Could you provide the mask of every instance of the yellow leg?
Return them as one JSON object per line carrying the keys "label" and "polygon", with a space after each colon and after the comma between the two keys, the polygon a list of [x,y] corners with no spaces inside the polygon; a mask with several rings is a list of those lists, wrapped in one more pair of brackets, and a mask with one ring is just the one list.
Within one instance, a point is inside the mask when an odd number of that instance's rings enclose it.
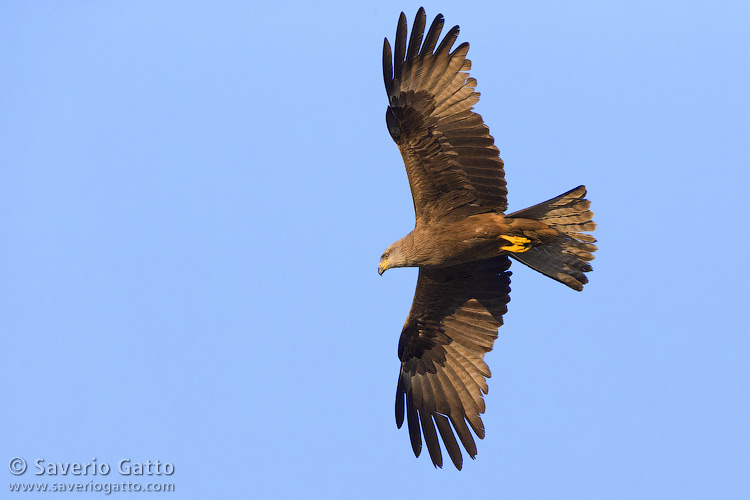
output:
{"label": "yellow leg", "polygon": [[531,243],[529,239],[525,237],[517,236],[513,236],[501,235],[501,237],[511,243],[513,245],[505,246],[501,247],[501,249],[509,252],[517,253],[521,253],[526,251],[531,247]]}

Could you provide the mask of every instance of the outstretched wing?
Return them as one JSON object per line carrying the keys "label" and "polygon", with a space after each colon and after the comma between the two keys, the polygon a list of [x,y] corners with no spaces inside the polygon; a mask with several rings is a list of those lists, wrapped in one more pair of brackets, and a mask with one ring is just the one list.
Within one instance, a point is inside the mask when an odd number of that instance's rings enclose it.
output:
{"label": "outstretched wing", "polygon": [[433,464],[442,468],[442,457],[438,437],[438,432],[453,463],[460,471],[463,459],[456,435],[472,459],[478,453],[469,426],[480,439],[484,437],[484,430],[480,415],[486,410],[482,394],[488,392],[486,378],[490,377],[490,371],[483,358],[492,348],[509,301],[510,283],[509,260],[507,255],[481,261],[445,268],[420,268],[418,281],[412,308],[401,334],[398,352],[401,364],[396,397],[396,419],[398,427],[402,426],[406,412],[412,448],[416,456],[420,456],[423,434]]}
{"label": "outstretched wing", "polygon": [[386,37],[384,42],[383,63],[385,86],[389,101],[386,117],[389,132],[401,151],[405,164],[413,198],[417,223],[443,218],[447,216],[460,217],[489,210],[504,211],[507,206],[503,164],[493,138],[480,115],[471,110],[479,98],[479,93],[475,92],[476,80],[467,75],[472,63],[466,57],[469,47],[469,43],[462,43],[451,52],[460,28],[455,26],[447,32],[441,43],[436,47],[444,22],[442,14],[436,17],[423,40],[425,24],[425,11],[421,7],[416,16],[408,46],[406,42],[407,26],[405,15],[400,15],[395,41],[395,55]]}

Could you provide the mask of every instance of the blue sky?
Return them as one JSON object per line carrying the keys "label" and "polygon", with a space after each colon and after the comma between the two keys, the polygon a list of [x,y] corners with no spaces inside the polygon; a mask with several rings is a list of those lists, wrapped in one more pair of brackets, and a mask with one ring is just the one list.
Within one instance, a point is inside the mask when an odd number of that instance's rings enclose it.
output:
{"label": "blue sky", "polygon": [[[0,436],[3,483],[123,480],[115,471],[106,478],[34,476],[32,462],[157,461],[174,463],[172,498],[385,498],[471,495],[485,498],[574,499],[748,498],[750,460],[750,339],[747,323],[747,146],[750,135],[750,9],[745,2],[432,2],[424,4],[429,20],[442,11],[448,27],[459,23],[482,98],[475,109],[485,118],[505,161],[511,210],[517,210],[586,183],[596,216],[599,245],[590,284],[580,294],[514,263],[511,304],[488,362],[493,372],[478,457],[458,473],[449,465],[436,471],[427,457],[413,458],[406,429],[396,430],[394,419],[398,337],[414,293],[416,269],[375,272],[381,251],[414,227],[412,204],[403,164],[385,126],[386,101],[380,64],[383,36],[393,39],[399,12],[406,11],[410,27],[419,2],[320,3],[186,2],[5,2],[0,7],[0,313],[3,416]],[[16,456],[27,460],[30,472],[14,477],[5,464]]]}

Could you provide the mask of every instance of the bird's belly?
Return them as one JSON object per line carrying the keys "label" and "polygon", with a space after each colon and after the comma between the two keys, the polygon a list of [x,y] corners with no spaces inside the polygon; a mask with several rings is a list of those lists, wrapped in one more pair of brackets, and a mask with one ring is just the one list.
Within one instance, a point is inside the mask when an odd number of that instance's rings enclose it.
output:
{"label": "bird's belly", "polygon": [[420,266],[428,266],[445,267],[493,257],[504,253],[500,246],[507,245],[507,241],[499,239],[508,226],[503,224],[504,218],[496,214],[482,214],[482,216],[474,216],[455,223],[446,223],[425,228],[416,239],[418,243],[416,251],[420,254]]}

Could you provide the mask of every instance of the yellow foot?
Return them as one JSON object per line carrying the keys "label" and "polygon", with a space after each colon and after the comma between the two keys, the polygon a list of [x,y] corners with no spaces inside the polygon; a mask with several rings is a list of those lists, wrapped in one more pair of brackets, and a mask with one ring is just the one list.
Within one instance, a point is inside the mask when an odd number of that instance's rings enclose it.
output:
{"label": "yellow foot", "polygon": [[500,247],[501,249],[509,252],[517,253],[521,253],[526,251],[531,248],[531,243],[529,239],[524,237],[517,236],[513,236],[501,235],[501,237],[511,243],[513,245]]}

